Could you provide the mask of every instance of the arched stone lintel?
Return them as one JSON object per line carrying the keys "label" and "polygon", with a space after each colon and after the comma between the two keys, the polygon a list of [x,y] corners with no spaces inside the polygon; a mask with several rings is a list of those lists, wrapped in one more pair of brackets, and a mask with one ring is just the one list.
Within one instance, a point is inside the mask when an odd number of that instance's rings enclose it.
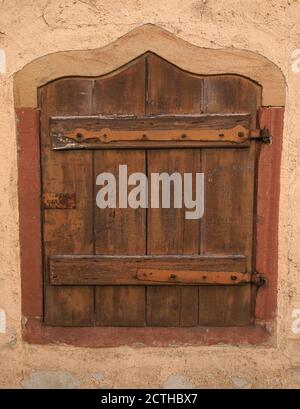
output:
{"label": "arched stone lintel", "polygon": [[262,106],[284,106],[285,102],[286,84],[282,71],[273,63],[265,57],[249,51],[234,49],[211,49],[199,47],[177,37],[169,32],[154,25],[147,24],[133,30],[115,41],[101,48],[90,50],[67,51],[54,53],[43,56],[31,62],[15,74],[14,88],[15,108],[26,107],[37,108],[37,88],[58,78],[69,76],[81,76],[94,77],[108,74],[148,51],[155,53],[182,69],[195,74],[206,75],[231,74],[244,76],[256,82],[262,86]]}

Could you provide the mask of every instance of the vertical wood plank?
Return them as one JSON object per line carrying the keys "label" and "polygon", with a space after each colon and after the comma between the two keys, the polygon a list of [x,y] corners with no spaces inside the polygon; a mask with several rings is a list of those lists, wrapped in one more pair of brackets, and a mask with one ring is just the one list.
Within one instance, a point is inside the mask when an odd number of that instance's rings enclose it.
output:
{"label": "vertical wood plank", "polygon": [[202,167],[205,177],[205,211],[201,225],[201,253],[206,254],[242,254],[247,256],[249,271],[252,265],[251,261],[253,233],[254,178],[255,166],[254,159],[254,144],[249,149],[227,148],[202,149]]}
{"label": "vertical wood plank", "polygon": [[151,53],[147,57],[148,85],[146,114],[189,114],[201,112],[201,98],[203,87],[203,80],[198,76],[185,72],[163,59]]}
{"label": "vertical wood plank", "polygon": [[126,65],[126,67],[119,70],[119,71],[95,80],[93,87],[93,113],[95,114],[120,115],[125,114],[144,115],[145,111],[145,70],[146,72],[145,58],[142,57]]}
{"label": "vertical wood plank", "polygon": [[222,286],[200,287],[199,306],[199,324],[203,326],[242,326],[249,325],[253,322],[253,318],[251,316],[251,304],[249,301],[251,298],[251,288],[248,284],[244,286]]}
{"label": "vertical wood plank", "polygon": [[[51,150],[48,125],[49,116],[68,114],[72,115],[91,114],[91,81],[79,79],[64,79],[52,83],[41,89],[40,100],[42,109],[41,124],[41,138],[43,177],[43,193],[76,192],[76,209],[50,209],[44,210],[44,253],[45,267],[47,271],[47,261],[48,256],[58,254],[93,254],[92,194],[92,157],[90,152],[56,152]],[[63,326],[89,326],[94,324],[94,294],[93,287],[54,287],[49,285],[48,276],[46,271],[45,284],[45,320],[48,325]]]}
{"label": "vertical wood plank", "polygon": [[251,123],[253,128],[256,129],[256,116],[257,110],[261,105],[261,96],[262,92],[261,87],[255,84],[251,81],[241,77],[229,75],[219,75],[221,76],[207,77],[203,79],[203,112],[208,113],[222,112],[225,113],[252,113],[252,119]]}
{"label": "vertical wood plank", "polygon": [[[170,114],[199,113],[201,109],[202,79],[186,73],[153,54],[147,56],[147,69],[148,77],[146,114]],[[199,220],[184,220],[184,209],[148,209],[147,248],[149,254],[197,254],[199,239]],[[192,326],[197,325],[198,297],[198,291],[196,286],[189,287],[188,289],[183,286],[171,287],[156,286],[147,288],[147,325],[160,326]],[[200,171],[200,150],[180,150],[150,150],[147,157],[148,169],[148,175],[152,172],[160,173],[164,171],[170,174],[177,170],[179,173]]]}
{"label": "vertical wood plank", "polygon": [[[108,208],[104,209],[95,208],[95,254],[141,255],[146,253],[146,213],[145,209],[120,208],[117,202],[117,208],[113,209]],[[133,286],[97,286],[96,291],[96,325],[131,326],[143,326],[145,323],[145,287]],[[145,173],[145,152],[141,150],[120,151],[116,150],[98,152],[95,157],[95,176],[102,172],[110,172],[117,176],[119,164],[127,164],[128,174],[135,172],[141,172]],[[129,194],[132,189],[128,189]]]}
{"label": "vertical wood plank", "polygon": [[[143,255],[146,251],[146,209],[119,209],[99,209],[95,206],[95,254],[114,254]],[[145,115],[145,57],[133,62],[128,66],[112,76],[108,76],[95,81],[93,93],[93,114],[124,114]],[[145,286],[97,286],[95,306],[96,310],[96,326],[145,326]],[[145,172],[145,152],[141,150],[122,150],[94,151],[94,177],[104,171],[111,172],[117,177],[119,164],[128,164],[128,174],[134,172]]]}
{"label": "vertical wood plank", "polygon": [[[174,183],[170,182],[170,186],[171,208],[161,208],[161,196],[160,199],[160,208],[157,209],[153,208],[148,208],[148,219],[147,238],[148,254],[176,254],[180,255],[187,254],[199,254],[199,220],[190,220],[185,217],[186,210],[184,206],[182,193],[183,208],[174,208]],[[147,159],[148,167],[147,172],[149,176],[153,173],[161,173],[165,172],[170,175],[176,172],[180,174],[183,181],[183,173],[190,173],[194,174],[201,171],[200,154],[200,149],[163,149],[159,150],[153,149],[148,151]],[[195,187],[195,177],[193,183]]]}
{"label": "vertical wood plank", "polygon": [[145,291],[144,287],[134,286],[96,286],[96,326],[144,326],[145,322]]}
{"label": "vertical wood plank", "polygon": [[[231,149],[202,149],[202,169],[205,175],[205,212],[201,222],[201,243],[200,250],[201,254],[244,254],[247,258],[247,270],[252,272],[253,262],[253,226],[255,167],[255,143],[252,142],[251,147],[244,150]],[[199,322],[203,325],[245,325],[254,322],[251,316],[252,306],[251,286],[235,287],[217,286],[215,287],[200,287],[199,292]],[[247,79],[229,76],[208,77],[204,79],[203,92],[203,113],[225,112],[229,113],[248,112],[252,114],[252,128],[256,127],[256,117],[257,109],[261,102],[261,88]]]}
{"label": "vertical wood plank", "polygon": [[[143,255],[146,251],[146,210],[141,208],[133,209],[128,206],[127,208],[120,208],[117,194],[116,208],[108,208],[102,209],[98,208],[95,201],[94,217],[95,241],[95,254],[120,254]],[[127,165],[128,175],[137,172],[145,173],[145,150],[104,150],[96,153],[94,166],[95,172],[95,179],[100,173],[109,172],[116,176],[116,189],[118,193],[120,184],[118,179],[119,165]],[[128,196],[133,187],[134,186],[128,186]],[[96,186],[96,193],[100,190],[102,186]]]}
{"label": "vertical wood plank", "polygon": [[184,327],[195,326],[198,321],[198,303],[194,301],[198,299],[198,290],[197,286],[178,286],[174,287],[168,286],[156,286],[152,287],[148,287],[147,298],[147,321],[149,325],[156,326],[175,326]]}

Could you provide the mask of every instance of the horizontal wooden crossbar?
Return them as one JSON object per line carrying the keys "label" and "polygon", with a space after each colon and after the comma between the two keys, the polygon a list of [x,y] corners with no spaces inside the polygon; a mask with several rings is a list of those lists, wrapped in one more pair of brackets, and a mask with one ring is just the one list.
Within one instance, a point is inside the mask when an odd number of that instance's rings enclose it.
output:
{"label": "horizontal wooden crossbar", "polygon": [[251,273],[246,272],[246,257],[237,255],[239,256],[60,256],[50,257],[49,263],[50,273],[50,284],[55,285],[161,285],[167,284],[198,285],[239,285],[251,282]]}
{"label": "horizontal wooden crossbar", "polygon": [[52,142],[53,150],[74,149],[96,149],[119,148],[143,148],[148,147],[155,148],[217,146],[232,146],[247,147],[251,136],[250,125],[251,114],[247,114],[175,115],[166,115],[139,117],[131,116],[76,116],[54,117],[50,118],[50,131]]}

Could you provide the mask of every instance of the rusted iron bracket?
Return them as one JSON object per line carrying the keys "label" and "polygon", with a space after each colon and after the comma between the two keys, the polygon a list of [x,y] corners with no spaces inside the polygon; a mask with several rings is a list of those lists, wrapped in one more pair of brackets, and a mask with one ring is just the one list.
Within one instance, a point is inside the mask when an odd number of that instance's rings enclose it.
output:
{"label": "rusted iron bracket", "polygon": [[259,287],[265,285],[267,281],[265,277],[258,273],[224,272],[203,271],[181,270],[172,270],[142,268],[137,271],[137,279],[142,281],[163,282],[183,284],[212,285],[238,285],[251,283]]}
{"label": "rusted iron bracket", "polygon": [[249,283],[251,282],[251,273],[231,272],[198,271],[186,270],[171,270],[142,268],[137,271],[137,279],[145,282],[149,281],[161,283],[186,284],[209,285],[237,285]]}
{"label": "rusted iron bracket", "polygon": [[266,285],[268,281],[266,277],[265,277],[261,274],[257,272],[254,272],[252,275],[252,277],[251,282],[258,287],[261,287]]}
{"label": "rusted iron bracket", "polygon": [[53,134],[53,137],[56,137],[58,142],[69,144],[97,143],[101,144],[109,144],[113,142],[128,141],[126,142],[149,141],[155,142],[160,141],[192,141],[213,142],[224,141],[236,143],[243,143],[248,137],[250,131],[241,125],[238,125],[230,129],[221,128],[217,129],[192,129],[188,130],[184,129],[172,129],[168,130],[152,129],[147,128],[139,130],[119,130],[108,128],[103,128],[96,131],[92,131],[79,127],[69,132]]}
{"label": "rusted iron bracket", "polygon": [[252,131],[251,130],[250,138],[248,139],[252,139],[261,141],[263,143],[270,144],[272,141],[272,137],[267,127],[264,127],[264,128]]}

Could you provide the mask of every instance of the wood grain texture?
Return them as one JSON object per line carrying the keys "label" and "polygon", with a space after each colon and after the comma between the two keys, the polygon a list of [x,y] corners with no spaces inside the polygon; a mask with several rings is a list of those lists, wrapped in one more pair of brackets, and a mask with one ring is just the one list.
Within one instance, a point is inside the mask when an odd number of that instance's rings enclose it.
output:
{"label": "wood grain texture", "polygon": [[185,115],[163,115],[137,118],[130,116],[118,115],[87,117],[55,117],[50,119],[52,146],[53,150],[70,149],[100,149],[123,148],[167,147],[208,146],[248,146],[248,139],[250,135],[250,114],[230,115],[226,114],[220,115],[200,115],[191,116]]}
{"label": "wood grain texture", "polygon": [[248,267],[250,272],[251,266],[251,258],[253,234],[254,176],[255,169],[254,156],[254,149],[249,148],[245,150],[227,149],[208,149],[202,150],[202,170],[206,176],[205,185],[205,214],[201,222],[201,231],[202,235],[201,246],[201,253],[208,254],[242,254],[248,257]]}
{"label": "wood grain texture", "polygon": [[251,316],[251,285],[243,285],[241,286],[222,286],[200,287],[199,290],[199,325],[204,326],[244,326],[253,324],[253,316]]}
{"label": "wood grain texture", "polygon": [[223,75],[219,76],[203,78],[203,108],[205,113],[213,113],[217,112],[232,113],[244,113],[246,112],[251,114],[251,125],[254,130],[256,127],[256,116],[257,110],[261,105],[261,96],[262,90],[260,86],[247,79],[231,75]]}
{"label": "wood grain texture", "polygon": [[107,115],[111,114],[116,115],[120,114],[124,115],[128,114],[135,115],[144,115],[145,97],[145,86],[146,66],[145,57],[142,57],[128,64],[119,70],[104,78],[95,79],[93,87],[93,114],[103,114]]}
{"label": "wood grain texture", "polygon": [[103,115],[104,114],[92,115],[76,115],[52,116],[50,119],[50,126],[51,132],[69,132],[73,130],[77,127],[82,126],[89,131],[93,132],[103,128],[108,128],[114,130],[134,131],[137,130],[166,130],[183,129],[187,130],[198,129],[208,129],[215,130],[219,128],[229,129],[239,125],[249,128],[251,116],[251,113],[237,113],[233,112],[227,113],[219,113],[216,110],[215,113],[206,114],[202,114],[198,112],[190,114],[168,114],[134,115],[118,114],[114,113]]}
{"label": "wood grain texture", "polygon": [[[146,209],[139,208],[134,210],[128,206],[127,208],[119,208],[120,202],[117,200],[116,208],[111,208],[99,209],[96,204],[96,200],[94,203],[94,214],[95,254],[131,254],[136,255],[141,254],[145,254],[146,248]],[[109,172],[117,176],[119,172],[119,165],[127,165],[128,175],[135,172],[140,172],[145,173],[145,152],[141,150],[120,151],[118,150],[108,150],[110,151],[95,152],[94,167],[94,171],[95,179],[101,172]],[[116,188],[119,192],[120,182],[117,177]],[[134,186],[128,186],[128,195],[132,189]],[[102,186],[96,186],[96,193],[100,190]]]}
{"label": "wood grain texture", "polygon": [[[226,254],[242,253],[247,259],[247,272],[253,271],[253,261],[254,193],[256,172],[255,165],[256,148],[253,140],[251,146],[244,150],[230,149],[202,149],[202,169],[206,176],[205,183],[205,214],[201,222],[201,254],[221,253]],[[252,128],[256,128],[257,114],[257,108],[260,104],[260,88],[249,81],[231,76],[221,76],[213,78],[210,77],[204,80],[204,96],[203,113],[218,112],[250,112]],[[201,288],[199,295],[200,304],[199,311],[199,322],[205,325],[234,325],[244,325],[252,323],[251,313],[253,306],[253,300],[250,286],[234,290],[217,287],[215,289]],[[241,300],[243,300],[243,308],[240,307]],[[220,299],[219,307],[215,303]],[[226,313],[221,314],[224,308]]]}
{"label": "wood grain texture", "polygon": [[187,73],[179,69],[165,60],[151,53],[147,57],[147,71],[148,75],[147,94],[147,105],[146,114],[192,114],[194,113],[199,114],[201,111],[201,98],[203,85],[203,81],[201,77]]}
{"label": "wood grain texture", "polygon": [[[174,208],[174,183],[170,181],[170,186],[171,208],[162,208],[161,197],[160,198],[160,208],[148,208],[147,243],[147,248],[148,254],[154,255],[163,254],[176,254],[180,255],[187,254],[198,254],[199,250],[199,220],[188,220],[185,216],[186,209],[184,207],[180,208]],[[148,175],[155,173],[166,173],[170,175],[177,173],[181,174],[201,172],[200,149],[173,149],[171,150],[148,150],[147,155],[147,162],[148,166],[147,171]],[[195,187],[195,179],[193,182]]]}
{"label": "wood grain texture", "polygon": [[[147,59],[148,87],[146,111],[147,115],[160,114],[199,114],[201,110],[202,79],[196,76],[188,75],[162,59],[150,54]],[[199,220],[185,220],[184,209],[164,209],[148,209],[147,244],[147,254],[197,254],[199,247]],[[180,286],[172,288],[158,286],[147,289],[147,324],[161,326],[186,325],[189,321],[189,325],[197,325],[198,319],[197,315],[198,307],[198,291],[196,286],[190,287],[188,293]],[[181,172],[197,172],[200,168],[200,150],[183,150],[161,151],[149,150],[147,155],[148,175],[152,172],[167,172],[171,174],[176,171]],[[189,309],[191,313],[187,322],[183,320]],[[186,299],[187,295],[189,308],[186,307]]]}
{"label": "wood grain texture", "polygon": [[147,288],[147,325],[168,327],[169,326],[182,327],[195,326],[198,320],[198,303],[195,301],[198,300],[198,290],[197,286],[178,286],[174,287],[166,286],[155,286]]}
{"label": "wood grain texture", "polygon": [[130,326],[128,327],[136,326],[140,327],[145,325],[145,289],[142,287],[135,287],[126,285],[128,286],[97,286],[96,295],[96,325],[99,326]]}
{"label": "wood grain texture", "polygon": [[[209,256],[56,256],[49,259],[50,278],[53,285],[91,285],[96,284],[115,285],[130,284],[139,285],[150,284],[155,285],[160,278],[163,281],[165,273],[174,274],[179,274],[189,276],[189,274],[197,275],[203,284],[214,280],[235,284],[250,278],[246,273],[246,258],[241,256],[229,256],[225,257]],[[150,271],[157,275],[157,279],[151,282],[151,276],[146,284],[144,282],[145,278],[142,274]]]}
{"label": "wood grain texture", "polygon": [[[145,209],[118,208],[114,209],[98,209],[94,203],[95,237],[95,254],[125,254],[144,255],[146,250],[146,218]],[[145,115],[145,81],[146,69],[145,58],[136,61],[125,70],[121,70],[116,76],[100,79],[95,81],[93,93],[93,114],[101,115],[116,114]],[[111,286],[97,286],[95,307],[96,325],[113,326],[145,326],[145,286],[136,287],[128,285],[115,287]],[[118,165],[127,164],[129,173],[136,172],[145,172],[145,153],[141,151],[94,151],[94,179],[101,172],[113,172],[114,175],[118,174]]]}
{"label": "wood grain texture", "polygon": [[76,192],[77,198],[77,204],[76,209],[44,209],[44,225],[43,229],[44,241],[45,279],[45,320],[48,325],[73,326],[86,326],[93,325],[94,319],[94,292],[93,287],[51,287],[48,280],[47,260],[49,256],[63,253],[78,254],[93,254],[92,205],[92,177],[91,152],[73,152],[63,153],[51,151],[48,122],[51,115],[78,114],[91,114],[91,95],[92,85],[90,80],[68,79],[55,82],[42,89],[40,95],[42,111],[41,120],[41,132],[42,166],[43,171],[42,178],[44,195],[50,192],[66,192],[71,194]]}

